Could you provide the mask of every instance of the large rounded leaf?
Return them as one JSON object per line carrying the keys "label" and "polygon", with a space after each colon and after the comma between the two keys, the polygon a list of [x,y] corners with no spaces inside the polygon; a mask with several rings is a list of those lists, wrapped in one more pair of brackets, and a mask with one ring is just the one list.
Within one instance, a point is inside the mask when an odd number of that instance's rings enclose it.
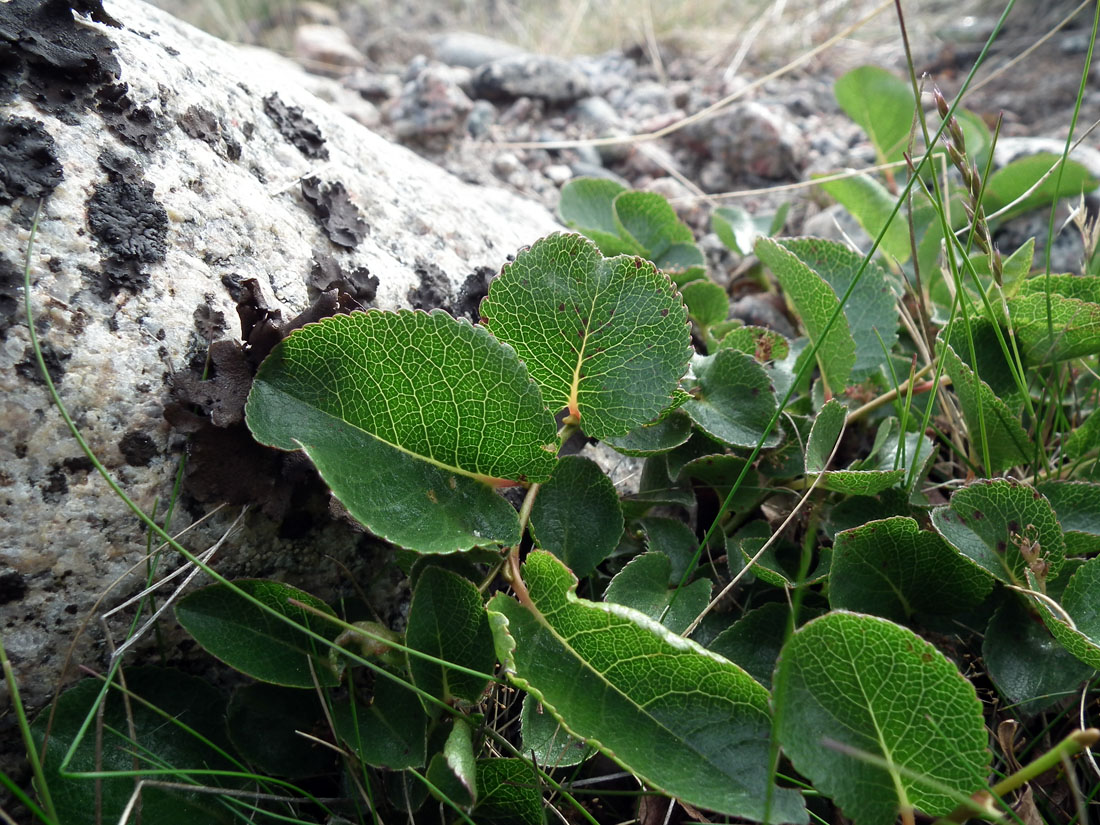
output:
{"label": "large rounded leaf", "polygon": [[597,438],[620,436],[652,419],[672,404],[674,391],[686,369],[691,350],[686,308],[670,279],[642,258],[621,256],[606,260],[592,243],[579,235],[555,234],[538,241],[504,268],[481,305],[482,321],[493,334],[516,349],[551,409],[568,409],[588,435]]}
{"label": "large rounded leaf", "polygon": [[784,647],[776,670],[774,694],[780,741],[797,770],[809,778],[818,790],[830,796],[856,825],[893,825],[900,809],[916,808],[934,816],[945,815],[956,807],[960,799],[985,786],[989,755],[982,709],[974,688],[938,650],[909,630],[877,617],[836,611],[811,621],[794,633]]}
{"label": "large rounded leaf", "polygon": [[350,513],[377,535],[420,552],[450,552],[492,542],[509,544],[519,540],[519,524],[513,508],[491,489],[505,479],[536,482],[548,479],[556,460],[556,430],[551,416],[516,353],[483,330],[442,312],[372,312],[332,317],[299,330],[277,346],[261,366],[246,407],[248,424],[258,442],[286,450],[303,449]]}
{"label": "large rounded leaf", "polygon": [[962,557],[937,533],[921,531],[915,519],[899,516],[869,523],[837,534],[830,574],[829,602],[832,607],[849,609],[877,615],[897,621],[907,621],[916,613],[949,613],[962,610],[982,600],[992,588],[992,580]]}
{"label": "large rounded leaf", "polygon": [[[527,589],[521,603],[500,593],[489,604],[498,655],[512,681],[535,696],[568,732],[593,744],[650,785],[702,808],[762,820],[769,791],[769,719],[767,691],[737,666],[680,637],[640,613],[617,604],[588,602],[575,596],[576,579],[557,559],[541,550],[530,554],[522,570]],[[771,822],[805,822],[807,818],[800,796],[791,789],[771,788]]]}
{"label": "large rounded leaf", "polygon": [[272,614],[279,614],[291,618],[298,625],[331,640],[340,632],[337,626],[291,603],[292,599],[329,615],[336,615],[322,600],[289,585],[272,580],[248,579],[235,581],[234,586],[268,607],[271,612],[265,611],[227,585],[216,583],[191,593],[177,603],[176,614],[180,623],[205,650],[240,672],[269,683],[298,688],[313,688],[315,684],[334,686],[339,684],[339,674],[329,658],[329,648],[302,630]]}
{"label": "large rounded leaf", "polygon": [[1049,501],[1033,488],[1011,479],[979,480],[953,493],[949,504],[936,508],[932,514],[933,525],[940,534],[963,555],[996,578],[1006,583],[1027,585],[1025,570],[1034,559],[1024,558],[1035,550],[1046,568],[1043,578],[1052,579],[1056,577],[1065,559],[1065,545],[1062,531]]}

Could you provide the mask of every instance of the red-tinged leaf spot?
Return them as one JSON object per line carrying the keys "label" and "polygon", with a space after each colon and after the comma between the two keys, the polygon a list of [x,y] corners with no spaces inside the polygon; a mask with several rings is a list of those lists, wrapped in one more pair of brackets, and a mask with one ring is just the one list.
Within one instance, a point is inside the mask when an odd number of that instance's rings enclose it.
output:
{"label": "red-tinged leaf spot", "polygon": [[1019,532],[1019,522],[1015,520],[1011,520],[1008,524],[1010,531],[1014,533]]}
{"label": "red-tinged leaf spot", "polygon": [[984,514],[980,511],[976,510],[972,512],[972,517],[976,520],[980,520],[984,518]]}
{"label": "red-tinged leaf spot", "polygon": [[558,307],[558,311],[564,311],[565,309],[565,304],[563,303],[559,303]]}
{"label": "red-tinged leaf spot", "polygon": [[660,312],[660,313],[662,317],[666,317],[667,316],[669,311],[667,308],[663,308]]}

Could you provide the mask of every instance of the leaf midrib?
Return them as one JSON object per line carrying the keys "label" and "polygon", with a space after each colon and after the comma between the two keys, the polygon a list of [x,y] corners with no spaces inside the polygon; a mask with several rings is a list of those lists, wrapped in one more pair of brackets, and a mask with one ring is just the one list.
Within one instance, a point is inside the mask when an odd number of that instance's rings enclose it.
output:
{"label": "leaf midrib", "polygon": [[[690,742],[680,737],[617,686],[608,680],[602,672],[591,666],[571,644],[549,622],[541,608],[536,612],[532,612],[533,617],[548,630],[571,655],[587,669],[596,675],[610,690],[633,706],[655,726],[699,756],[703,762],[712,768],[721,776],[727,779],[746,796],[751,791],[735,777],[713,762],[709,756],[701,751]],[[600,609],[610,615],[632,621],[636,618],[644,620],[640,626],[654,622],[639,611],[622,605],[603,604],[592,602],[590,606]],[[576,738],[599,743],[600,747],[607,750],[603,743],[593,737],[586,737],[573,731],[566,723],[554,706],[542,698],[539,691],[540,700],[553,711],[555,716],[564,729]],[[575,604],[580,601],[573,593],[567,593],[565,598]],[[639,772],[639,776],[657,786],[656,782]],[[708,651],[703,650],[704,655],[712,656]],[[753,707],[749,702],[738,703]],[[668,631],[666,627],[660,626],[662,630]]]}

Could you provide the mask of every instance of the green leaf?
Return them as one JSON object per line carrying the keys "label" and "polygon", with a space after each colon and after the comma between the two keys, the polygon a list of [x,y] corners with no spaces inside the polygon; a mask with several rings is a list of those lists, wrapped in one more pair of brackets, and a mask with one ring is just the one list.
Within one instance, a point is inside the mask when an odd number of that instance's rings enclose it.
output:
{"label": "green leaf", "polygon": [[1064,450],[1069,458],[1076,460],[1080,459],[1092,450],[1100,446],[1100,416],[1094,412],[1085,416],[1080,426],[1074,429],[1066,437]]}
{"label": "green leaf", "polygon": [[717,284],[707,280],[699,279],[681,286],[680,290],[691,317],[700,327],[705,328],[725,320],[729,312],[729,298],[724,289]]}
{"label": "green leaf", "polygon": [[[1013,161],[992,174],[986,182],[984,203],[987,213],[998,211],[1014,201],[1034,185],[1054,165],[1061,162],[1061,156],[1050,153],[1038,153]],[[1092,190],[1100,183],[1085,166],[1076,161],[1066,160],[1059,189],[1058,172],[1054,172],[1034,191],[999,218],[1003,221],[1035,209],[1048,207],[1055,198],[1074,197]]]}
{"label": "green leaf", "polygon": [[[990,756],[981,705],[974,688],[937,649],[907,629],[876,617],[835,611],[799,628],[783,648],[775,678],[774,700],[777,710],[779,740],[797,770],[809,779],[817,790],[831,797],[856,825],[893,825],[900,809],[915,808],[935,817],[948,814],[964,798],[985,785]],[[877,764],[860,758],[862,753],[881,761]]]}
{"label": "green leaf", "polygon": [[1019,418],[994,392],[986,381],[976,376],[974,370],[960,358],[953,347],[941,338],[939,344],[944,366],[960,404],[974,452],[984,460],[984,455],[980,432],[984,422],[990,465],[985,471],[992,473],[1000,472],[1015,465],[1029,461],[1032,446],[1031,441],[1019,422]]}
{"label": "green leaf", "polygon": [[712,212],[711,223],[712,230],[724,244],[739,255],[744,256],[752,252],[754,242],[757,236],[774,234],[768,225],[761,226],[761,222],[739,207],[719,207]]}
{"label": "green leaf", "polygon": [[695,280],[706,278],[706,261],[701,249],[694,243],[681,242],[670,245],[662,254],[648,256],[658,269],[665,274],[677,285],[686,284]]}
{"label": "green leaf", "polygon": [[955,613],[980,602],[990,592],[992,581],[963,558],[936,533],[922,531],[915,520],[904,516],[866,523],[860,527],[841,532],[836,535],[830,577],[829,602],[831,607],[872,614],[896,621],[907,622],[917,613]]}
{"label": "green leaf", "polygon": [[635,241],[620,236],[613,203],[616,196],[628,190],[610,179],[583,177],[569,181],[562,187],[559,211],[565,224],[580,231],[595,242],[604,255],[611,256],[622,254],[644,254],[644,249]]}
{"label": "green leaf", "polygon": [[697,357],[693,364],[695,379],[691,386],[692,400],[685,402],[683,408],[699,428],[715,439],[729,446],[753,447],[762,440],[765,447],[773,447],[779,444],[781,435],[777,427],[765,438],[765,429],[778,405],[775,393],[767,374],[758,362],[749,355],[733,349],[723,349],[710,356]]}
{"label": "green leaf", "polygon": [[[720,500],[724,500],[739,477],[746,463],[745,459],[731,455],[720,454],[704,456],[685,463],[677,478],[691,480],[713,488]],[[729,512],[734,513],[753,507],[767,490],[761,485],[759,474],[751,470],[745,476],[737,493],[729,504]]]}
{"label": "green leaf", "polygon": [[[1044,295],[1048,292],[1090,303],[1100,303],[1100,277],[1094,276],[1079,276],[1071,274],[1053,274],[1049,276],[1039,275],[1020,282],[1018,296]],[[1034,238],[1029,242],[1034,245]]]}
{"label": "green leaf", "polygon": [[545,821],[542,798],[542,789],[532,764],[526,760],[506,758],[479,759],[476,766],[479,795],[478,803],[473,813],[479,825],[543,825]]}
{"label": "green leaf", "polygon": [[1091,674],[1091,669],[1067,651],[1033,615],[1018,596],[1010,593],[988,624],[982,643],[982,659],[994,683],[1012,705],[1018,705],[1021,712],[1031,715],[1051,707],[1076,689]]}
{"label": "green leaf", "polygon": [[867,65],[851,70],[837,80],[834,86],[834,93],[838,103],[848,116],[862,128],[871,140],[880,162],[901,161],[914,122],[915,104],[911,85],[890,72],[877,66]]}
{"label": "green leaf", "polygon": [[304,739],[297,731],[310,732],[324,721],[320,702],[306,698],[300,690],[260,682],[239,687],[234,693],[228,709],[226,722],[229,736],[241,755],[263,772],[295,779],[320,775],[332,769],[336,755],[333,751]]}
{"label": "green leaf", "polygon": [[1027,586],[1025,575],[1027,563],[1021,553],[1021,546],[1037,541],[1041,549],[1041,557],[1048,565],[1048,580],[1056,577],[1065,559],[1065,547],[1061,529],[1050,503],[1037,490],[1011,479],[978,480],[954,492],[949,503],[932,510],[932,522],[936,530],[965,557],[997,579],[1007,583]]}
{"label": "green leaf", "polygon": [[[176,604],[176,616],[180,623],[206,651],[235,669],[256,679],[289,687],[312,688],[317,684],[331,687],[339,684],[338,671],[329,657],[329,649],[300,630],[258,608],[225,585],[219,583],[208,586],[186,596]],[[257,599],[276,613],[292,618],[295,623],[331,640],[339,634],[339,627],[289,603],[290,598],[333,616],[333,611],[322,601],[298,589],[277,581],[251,579],[234,581],[234,586]]]}
{"label": "green leaf", "polygon": [[761,327],[747,325],[734,328],[724,335],[719,342],[716,349],[733,348],[754,356],[759,362],[780,361],[788,356],[790,349],[789,343],[785,337],[775,331]]}
{"label": "green leaf", "polygon": [[[726,658],[742,667],[761,684],[770,687],[777,658],[786,639],[791,613],[790,607],[786,603],[770,602],[748,611],[732,625],[723,631],[708,645],[708,649]],[[821,611],[803,608],[803,617],[810,618],[819,615]]]}
{"label": "green leaf", "polygon": [[516,349],[552,410],[568,409],[588,435],[599,439],[621,435],[651,420],[671,404],[674,391],[686,368],[691,350],[686,308],[670,280],[640,258],[603,258],[597,249],[581,236],[557,234],[542,239],[516,257],[491,284],[488,297],[481,303],[482,322],[500,339]]}
{"label": "green leaf", "polygon": [[443,751],[432,756],[427,773],[427,779],[445,797],[464,810],[469,811],[476,802],[478,797],[476,760],[473,749],[472,728],[464,719],[456,717],[453,721],[453,726],[446,740]]}
{"label": "green leaf", "polygon": [[[767,692],[741,669],[681,638],[637,612],[615,604],[589,602],[575,596],[576,579],[552,555],[537,551],[530,554],[522,570],[527,592],[520,603],[500,593],[489,604],[499,658],[513,682],[538,698],[572,735],[587,740],[650,786],[694,805],[730,815],[762,819],[769,788],[768,745],[770,723]],[[798,792],[774,787],[770,814],[775,822],[807,822]]]}
{"label": "green leaf", "polygon": [[826,336],[824,331],[829,320],[839,305],[836,293],[822,278],[782,245],[770,239],[759,238],[755,247],[756,254],[771,270],[778,280],[806,330],[812,343],[822,342],[815,357],[832,392],[840,392],[844,389],[856,360],[855,344],[852,338],[845,315],[841,313]]}
{"label": "green leaf", "polygon": [[686,442],[691,435],[691,421],[688,415],[679,409],[655,422],[647,424],[632,430],[625,435],[607,438],[603,441],[624,455],[641,457],[666,452]]}
{"label": "green leaf", "polygon": [[[1013,327],[1025,355],[1030,363],[1049,363],[1087,356],[1100,352],[1100,304],[1090,303],[1056,294],[1046,295],[1039,293],[1012,298],[1007,302]],[[1050,312],[1048,318],[1048,301]]]}
{"label": "green leaf", "polygon": [[880,244],[880,249],[901,263],[907,262],[913,253],[907,225],[901,211],[894,215],[896,199],[881,183],[867,175],[857,175],[851,177],[819,182],[819,186],[852,214],[863,229],[873,238],[877,238],[889,221],[887,230]]}
{"label": "green leaf", "polygon": [[375,677],[373,696],[368,706],[343,700],[333,704],[331,712],[336,734],[365,764],[397,770],[422,767],[425,763],[428,719],[417,694],[400,682],[378,673]]}
{"label": "green leaf", "polygon": [[544,711],[537,699],[529,694],[524,696],[520,718],[522,745],[522,753],[526,756],[533,756],[534,762],[545,768],[555,768],[570,767],[582,763],[596,753],[596,749],[576,739],[568,734],[554,716]]}
{"label": "green leaf", "polygon": [[1100,550],[1100,484],[1085,482],[1063,481],[1049,481],[1036,484],[1036,489],[1049,500],[1056,513],[1064,533],[1067,555],[1090,555]]}
{"label": "green leaf", "polygon": [[645,534],[647,551],[662,554],[672,561],[667,584],[673,585],[678,584],[685,572],[699,545],[699,541],[692,529],[682,519],[659,516],[649,516],[638,521],[639,526]]}
{"label": "green leaf", "polygon": [[847,415],[847,406],[836,399],[832,399],[823,405],[815,419],[807,441],[805,463],[806,472],[816,474],[826,471],[830,457],[843,431]]}
{"label": "green leaf", "polygon": [[905,469],[865,469],[853,464],[854,469],[840,470],[826,470],[826,463],[841,432],[848,408],[836,399],[832,399],[823,406],[816,419],[807,442],[805,465],[807,474],[825,474],[819,483],[820,488],[850,495],[874,495],[899,484],[905,475]]}
{"label": "green leaf", "polygon": [[[85,679],[61,694],[55,709],[42,712],[32,725],[32,735],[40,752],[47,726],[50,736],[44,759],[45,778],[61,824],[94,822],[97,812],[105,823],[120,822],[137,782],[143,779],[216,786],[225,779],[203,774],[212,770],[231,770],[237,767],[197,737],[202,736],[220,746],[227,746],[222,726],[225,703],[220,694],[204,680],[170,669],[131,667],[126,669],[127,688],[152,706],[131,698],[126,705],[119,691],[111,688],[104,700],[102,742],[98,744],[94,719],[61,775],[62,760],[90,713],[94,713],[102,684],[96,679]],[[142,821],[167,825],[226,823],[236,821],[214,795],[147,786],[140,793]],[[117,772],[152,771],[172,768],[179,773],[168,776],[147,775],[108,777],[96,779],[70,775],[96,771]]]}
{"label": "green leaf", "polygon": [[[877,263],[869,262],[843,309],[856,349],[856,358],[853,368],[853,378],[866,376],[882,367],[897,340],[898,313],[894,293],[889,284],[886,271]],[[813,238],[782,239],[782,244],[830,285],[838,297],[843,296],[863,264],[863,257],[840,242]]]}
{"label": "green leaf", "polygon": [[1005,257],[1002,263],[1002,287],[1006,296],[1011,297],[1021,291],[1032,268],[1034,260],[1035,238],[1031,237],[1019,247],[1009,256]]}
{"label": "green leaf", "polygon": [[614,198],[614,218],[620,236],[634,239],[645,252],[644,257],[655,263],[675,244],[694,244],[694,237],[690,228],[680,220],[673,208],[663,196],[655,192],[637,191],[624,191]]}
{"label": "green leaf", "polygon": [[604,601],[619,604],[637,610],[675,633],[682,633],[706,607],[711,597],[712,583],[707,579],[697,579],[679,590],[669,585],[672,562],[666,554],[658,552],[647,552],[634,557],[611,581],[604,594]]}
{"label": "green leaf", "polygon": [[538,491],[530,515],[530,524],[538,546],[555,554],[580,578],[586,577],[615,550],[622,535],[624,523],[619,497],[610,479],[594,461],[578,456],[561,457],[553,475]]}
{"label": "green leaf", "polygon": [[442,313],[372,311],[332,317],[298,330],[276,347],[258,371],[246,408],[248,424],[258,442],[286,450],[303,449],[349,512],[376,535],[419,552],[450,552],[488,543],[513,544],[519,539],[518,519],[511,505],[492,491],[500,479],[538,482],[548,478],[556,460],[556,427],[537,389],[513,351],[483,330]]}
{"label": "green leaf", "polygon": [[1085,562],[1071,577],[1061,598],[1061,611],[1054,612],[1046,601],[1032,596],[1031,601],[1038,610],[1049,630],[1062,646],[1090,668],[1100,670],[1100,557]]}
{"label": "green leaf", "polygon": [[[441,567],[429,567],[422,572],[413,594],[409,609],[406,643],[411,649],[483,673],[491,673],[495,665],[492,636],[479,591],[471,582]],[[479,702],[489,679],[442,666],[417,656],[409,655],[409,670],[413,684],[435,697],[448,703],[457,698],[473,703]]]}

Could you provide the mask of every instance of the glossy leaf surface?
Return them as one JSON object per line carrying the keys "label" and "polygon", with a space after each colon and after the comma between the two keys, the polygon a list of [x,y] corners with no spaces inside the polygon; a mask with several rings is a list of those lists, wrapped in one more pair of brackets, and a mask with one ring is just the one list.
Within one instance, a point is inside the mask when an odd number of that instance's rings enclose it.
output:
{"label": "glossy leaf surface", "polygon": [[1010,479],[978,480],[954,492],[949,503],[933,510],[932,519],[935,529],[964,556],[997,579],[1006,583],[1027,585],[1025,571],[1029,564],[1020,551],[1037,542],[1040,556],[1047,566],[1047,578],[1055,578],[1065,559],[1065,547],[1061,529],[1050,503],[1033,488]]}
{"label": "glossy leaf surface", "polygon": [[776,446],[780,440],[779,429],[774,427],[765,439],[765,429],[778,404],[771,382],[766,372],[753,357],[734,349],[723,349],[711,356],[696,357],[694,364],[695,378],[691,388],[693,398],[685,403],[683,408],[697,425],[710,436],[729,446],[752,447],[762,440],[767,447]]}
{"label": "glossy leaf surface", "polygon": [[[412,649],[481,673],[491,674],[495,664],[492,638],[480,593],[474,584],[458,575],[440,567],[429,567],[420,575],[409,608],[406,643]],[[450,668],[410,654],[409,669],[414,684],[444,702],[460,699],[473,703],[479,701],[489,679]]]}
{"label": "glossy leaf surface", "polygon": [[672,403],[673,394],[690,358],[690,339],[686,308],[671,281],[640,257],[604,258],[596,247],[581,236],[560,234],[542,239],[518,255],[493,282],[481,309],[484,324],[501,340],[511,345],[526,364],[552,410],[566,409],[578,419],[585,434],[598,438],[622,435],[654,418]]}
{"label": "glossy leaf surface", "polygon": [[[965,796],[984,786],[990,757],[981,705],[973,687],[939,651],[911,631],[880,618],[838,611],[811,621],[794,633],[783,649],[775,678],[774,700],[780,712],[779,739],[795,767],[835,801],[856,825],[893,825],[900,809],[915,808],[933,816],[947,815],[959,802],[945,790]],[[877,764],[858,758],[862,752],[882,762]]]}
{"label": "glossy leaf surface", "polygon": [[757,240],[755,247],[756,254],[770,269],[782,286],[787,297],[795,309],[811,341],[820,344],[816,358],[830,388],[839,393],[845,387],[856,361],[856,347],[843,311],[825,334],[828,323],[840,304],[834,289],[784,245],[770,239],[762,238]]}
{"label": "glossy leaf surface", "polygon": [[[336,686],[339,682],[338,673],[329,658],[329,648],[300,630],[255,606],[225,585],[213,584],[186,596],[176,605],[176,615],[181,624],[205,650],[235,669],[259,680],[289,687],[314,688],[315,680],[322,686]],[[339,635],[338,627],[290,603],[291,598],[330,615],[336,615],[324,602],[298,589],[276,581],[251,579],[235,581],[234,585],[282,615],[330,640]]]}
{"label": "glossy leaf surface", "polygon": [[556,460],[556,427],[537,389],[513,351],[480,328],[440,312],[372,312],[335,316],[297,331],[277,346],[258,372],[246,409],[248,425],[259,442],[285,450],[303,449],[352,515],[380,537],[421,552],[450,552],[492,542],[507,544],[518,541],[519,525],[511,506],[494,494],[492,486],[502,479],[540,481],[548,478]]}
{"label": "glossy leaf surface", "polygon": [[579,577],[586,577],[615,550],[623,531],[623,514],[617,493],[610,479],[594,461],[580,456],[561,457],[552,477],[539,489],[531,511],[530,524],[538,546],[555,554]]}
{"label": "glossy leaf surface", "polygon": [[872,614],[900,622],[908,621],[917,613],[949,613],[960,611],[981,601],[991,589],[992,581],[963,558],[937,533],[921,531],[915,519],[896,517],[870,523],[837,534],[830,573],[829,602],[832,607]]}
{"label": "glossy leaf surface", "polygon": [[[769,721],[766,691],[740,668],[679,637],[635,611],[613,604],[588,602],[575,596],[576,579],[551,555],[536,551],[530,555],[522,570],[529,595],[522,603],[500,593],[489,603],[498,653],[512,681],[532,694],[574,735],[599,744],[600,749],[651,785],[701,808],[760,819],[768,789],[767,761]],[[807,822],[799,795],[791,790],[773,789],[772,821]]]}

